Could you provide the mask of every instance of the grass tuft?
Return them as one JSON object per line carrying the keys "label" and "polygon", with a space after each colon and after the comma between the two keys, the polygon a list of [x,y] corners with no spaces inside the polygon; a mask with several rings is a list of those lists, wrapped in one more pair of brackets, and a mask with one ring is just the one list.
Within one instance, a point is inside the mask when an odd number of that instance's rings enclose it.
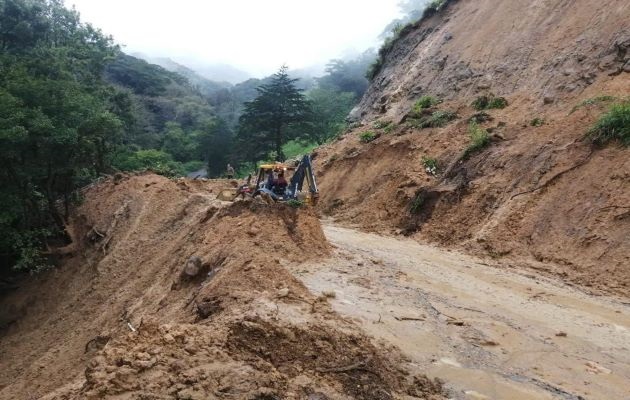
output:
{"label": "grass tuft", "polygon": [[612,141],[616,141],[627,147],[630,146],[630,101],[625,101],[621,103],[613,105],[607,113],[603,114],[591,129],[589,130],[588,135],[594,143],[601,145],[607,144]]}
{"label": "grass tuft", "polygon": [[362,133],[361,133],[359,137],[360,142],[365,143],[369,143],[375,140],[378,136],[377,134],[376,134],[372,131],[367,131]]}
{"label": "grass tuft", "polygon": [[613,102],[617,100],[617,98],[613,96],[607,95],[603,95],[584,100],[574,107],[572,109],[568,115],[572,114],[581,108],[593,106],[600,105]]}
{"label": "grass tuft", "polygon": [[418,118],[412,118],[408,119],[409,125],[417,129],[434,128],[444,127],[449,123],[454,120],[458,117],[456,113],[448,110],[440,110],[432,113],[432,114],[423,116]]}
{"label": "grass tuft", "polygon": [[508,107],[508,101],[503,97],[496,97],[492,95],[483,95],[478,97],[473,101],[472,105],[476,110],[480,111],[488,109],[502,109]]}
{"label": "grass tuft", "polygon": [[466,149],[464,155],[464,159],[468,159],[473,154],[480,151],[486,147],[490,144],[490,138],[489,134],[487,130],[482,128],[475,122],[471,122],[469,125],[469,129],[470,143]]}
{"label": "grass tuft", "polygon": [[426,172],[429,174],[434,176],[437,175],[438,169],[438,160],[434,158],[425,156],[423,156],[422,161],[424,167]]}

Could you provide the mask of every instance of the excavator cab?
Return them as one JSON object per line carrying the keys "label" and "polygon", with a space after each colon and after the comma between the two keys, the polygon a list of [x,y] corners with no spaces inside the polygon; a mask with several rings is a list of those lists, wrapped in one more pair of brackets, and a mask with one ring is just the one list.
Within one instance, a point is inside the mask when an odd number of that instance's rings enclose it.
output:
{"label": "excavator cab", "polygon": [[[308,204],[315,204],[318,198],[318,191],[312,165],[310,155],[305,155],[299,163],[284,163],[264,164],[260,166],[256,181],[256,188],[253,196],[266,195],[277,202],[283,202],[291,200],[297,200],[302,201]],[[284,184],[280,184],[281,176],[285,177],[290,174],[291,179]],[[307,181],[308,191],[304,191],[304,182]]]}

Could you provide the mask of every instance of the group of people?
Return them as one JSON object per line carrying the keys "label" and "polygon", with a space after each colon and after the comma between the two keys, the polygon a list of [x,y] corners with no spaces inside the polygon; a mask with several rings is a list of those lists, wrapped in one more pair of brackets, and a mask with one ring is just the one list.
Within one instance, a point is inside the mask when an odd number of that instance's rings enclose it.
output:
{"label": "group of people", "polygon": [[[284,194],[288,186],[288,182],[285,177],[285,174],[283,170],[281,170],[275,173],[272,169],[264,171],[267,175],[267,179],[265,182],[265,186],[270,190],[277,194]],[[234,179],[235,174],[235,170],[232,165],[227,163],[226,172],[227,179]],[[251,179],[252,175],[250,174],[247,180],[246,186],[247,185],[249,186]]]}
{"label": "group of people", "polygon": [[276,176],[272,170],[268,170],[267,184],[267,188],[268,188],[277,194],[284,194],[285,191],[288,185],[288,183],[284,175],[284,171],[279,171]]}

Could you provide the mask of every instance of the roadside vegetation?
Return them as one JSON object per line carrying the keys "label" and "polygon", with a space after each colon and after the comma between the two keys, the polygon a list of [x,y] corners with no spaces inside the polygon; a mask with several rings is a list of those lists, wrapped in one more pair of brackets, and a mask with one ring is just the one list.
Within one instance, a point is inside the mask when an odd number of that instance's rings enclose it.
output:
{"label": "roadside vegetation", "polygon": [[617,142],[626,147],[630,146],[630,101],[627,100],[620,103],[612,105],[609,111],[602,115],[591,129],[589,130],[588,135],[595,144],[602,145],[612,142]]}

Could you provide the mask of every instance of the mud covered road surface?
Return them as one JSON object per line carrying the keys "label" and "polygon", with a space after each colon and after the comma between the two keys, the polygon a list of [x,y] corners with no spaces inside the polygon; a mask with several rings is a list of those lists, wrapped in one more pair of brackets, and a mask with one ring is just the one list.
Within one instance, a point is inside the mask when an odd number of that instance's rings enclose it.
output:
{"label": "mud covered road surface", "polygon": [[499,264],[493,265],[461,254],[423,245],[408,239],[370,234],[327,224],[324,228],[327,238],[337,248],[332,258],[291,267],[292,272],[316,293],[334,293],[333,306],[341,315],[359,322],[369,334],[398,346],[423,371],[446,382],[449,399],[599,399],[606,400],[630,398],[630,304],[627,300],[588,295],[573,287]]}

